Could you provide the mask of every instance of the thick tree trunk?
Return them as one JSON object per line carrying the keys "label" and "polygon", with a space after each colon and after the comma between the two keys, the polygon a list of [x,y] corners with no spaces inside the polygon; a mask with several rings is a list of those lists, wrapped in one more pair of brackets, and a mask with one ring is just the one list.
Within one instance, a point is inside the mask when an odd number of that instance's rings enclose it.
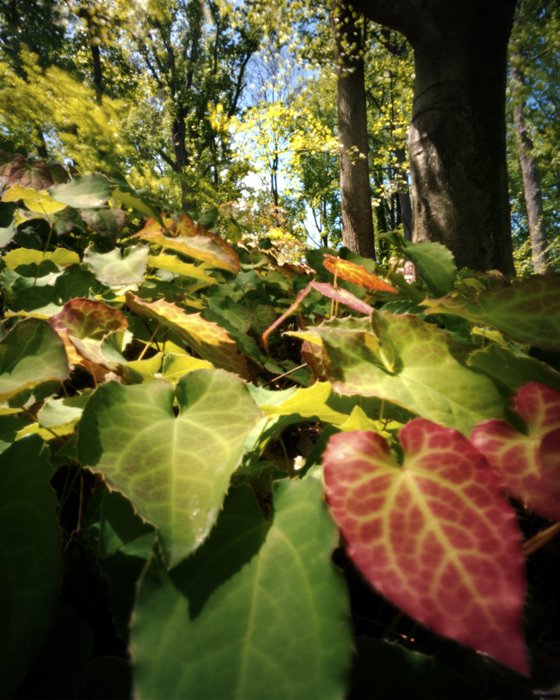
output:
{"label": "thick tree trunk", "polygon": [[544,273],[547,269],[547,256],[546,251],[547,245],[540,174],[534,154],[534,147],[525,116],[523,92],[523,76],[517,67],[513,65],[511,73],[511,86],[513,101],[514,125],[521,167],[531,246],[533,266],[535,273]]}
{"label": "thick tree trunk", "polygon": [[506,53],[516,0],[354,0],[355,6],[372,19],[404,33],[414,47],[415,67],[414,108],[409,138],[409,151],[413,184],[413,240],[441,241],[453,251],[458,265],[481,270],[496,268],[507,274],[514,274],[507,179],[505,132]]}
{"label": "thick tree trunk", "polygon": [[351,10],[346,4],[337,1],[333,2],[333,27],[335,50],[338,67],[338,129],[341,148],[340,159],[340,178],[343,231],[343,244],[353,251],[365,257],[375,258],[374,233],[368,161],[367,109],[364,77],[364,66],[361,52],[363,41]]}

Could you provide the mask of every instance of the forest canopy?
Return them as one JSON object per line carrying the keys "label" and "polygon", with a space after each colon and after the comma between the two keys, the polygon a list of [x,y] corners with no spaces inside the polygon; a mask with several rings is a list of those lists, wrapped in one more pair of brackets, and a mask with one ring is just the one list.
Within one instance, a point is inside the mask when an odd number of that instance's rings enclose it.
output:
{"label": "forest canopy", "polygon": [[[0,64],[1,75],[0,132],[6,151],[21,150],[33,156],[64,162],[82,173],[93,172],[124,178],[132,187],[144,190],[170,210],[184,209],[236,234],[275,239],[297,256],[298,245],[339,244],[345,215],[345,245],[370,257],[386,257],[385,235],[397,232],[410,239],[414,219],[437,218],[432,209],[438,196],[434,178],[420,169],[415,178],[430,192],[430,209],[421,204],[425,193],[418,189],[410,199],[414,178],[408,155],[407,136],[413,113],[413,83],[423,69],[419,41],[397,22],[379,24],[336,3],[307,6],[287,0],[277,3],[215,1],[153,0],[145,3],[28,0],[1,3]],[[477,209],[453,214],[449,225],[460,238],[462,222],[480,216],[478,239],[487,240],[501,227],[511,228],[517,273],[524,274],[556,266],[558,226],[558,117],[559,11],[556,3],[524,0],[517,5],[510,41],[507,67],[493,69],[487,56],[480,75],[499,73],[507,83],[507,180],[510,184],[501,219],[485,223],[484,205],[466,183],[447,185],[453,165],[444,166],[444,187],[463,189],[452,196]],[[359,250],[346,211],[341,169],[360,179],[348,198],[355,210],[371,212],[355,225],[367,230],[367,242]],[[363,106],[351,116],[351,130],[362,129],[362,136],[347,132],[340,111],[340,90],[361,90]],[[479,245],[464,265],[509,269]],[[484,155],[464,153],[455,155],[464,165],[470,157],[482,178]],[[474,111],[450,99],[450,114],[462,114],[474,124]],[[483,29],[493,21],[483,8],[469,22]],[[417,224],[417,240],[426,234],[449,245],[451,234],[423,233]],[[499,131],[500,95],[491,96],[499,117],[488,128]],[[458,8],[442,15],[467,25]],[[395,3],[397,16],[406,17],[407,3]],[[483,113],[491,112],[490,96],[482,95]],[[469,79],[473,88],[482,80],[474,70]],[[493,181],[505,179],[490,162]],[[472,140],[487,138],[474,127]],[[375,18],[375,2],[365,12]],[[459,127],[466,143],[465,125]],[[485,153],[492,148],[481,141]]]}

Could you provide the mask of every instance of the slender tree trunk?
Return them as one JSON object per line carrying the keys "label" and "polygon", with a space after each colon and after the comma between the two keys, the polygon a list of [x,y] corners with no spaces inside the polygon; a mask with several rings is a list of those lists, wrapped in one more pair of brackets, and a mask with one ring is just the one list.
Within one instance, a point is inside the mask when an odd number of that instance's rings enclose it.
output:
{"label": "slender tree trunk", "polygon": [[90,49],[93,67],[93,81],[97,104],[101,104],[103,93],[103,72],[101,58],[100,48],[98,44],[92,40],[90,36]]}
{"label": "slender tree trunk", "polygon": [[[412,207],[408,181],[404,175],[399,175],[398,198],[398,205],[400,220],[403,226],[405,240],[412,241]],[[403,149],[397,149],[396,155],[400,173],[402,171],[406,162],[406,155]]]}
{"label": "slender tree trunk", "polygon": [[350,7],[342,2],[335,0],[332,11],[335,51],[338,67],[338,129],[341,148],[340,159],[340,181],[342,206],[343,242],[345,246],[365,257],[375,258],[374,234],[368,161],[367,108],[364,78],[364,66],[362,53],[363,41],[360,31],[356,24],[355,14]]}
{"label": "slender tree trunk", "polygon": [[441,241],[453,251],[458,265],[481,270],[496,268],[507,274],[514,274],[507,179],[505,131],[506,54],[516,0],[354,0],[356,7],[370,18],[405,34],[414,48],[415,60],[414,108],[409,138],[409,152],[413,185],[413,240]]}
{"label": "slender tree trunk", "polygon": [[512,66],[510,82],[513,100],[514,125],[521,167],[530,238],[534,273],[544,273],[547,269],[547,244],[540,174],[534,154],[534,147],[526,119],[523,92],[523,75],[516,65]]}

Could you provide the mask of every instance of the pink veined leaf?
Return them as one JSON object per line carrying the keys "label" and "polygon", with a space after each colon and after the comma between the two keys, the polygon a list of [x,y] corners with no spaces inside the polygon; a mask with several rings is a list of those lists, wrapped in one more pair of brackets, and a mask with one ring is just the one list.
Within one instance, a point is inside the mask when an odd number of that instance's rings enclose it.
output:
{"label": "pink veined leaf", "polygon": [[517,526],[514,511],[503,496],[497,478],[484,459],[462,434],[423,419],[414,419],[401,430],[400,437],[405,456],[402,468],[393,461],[387,442],[378,434],[366,431],[339,433],[330,438],[324,458],[326,495],[330,510],[345,539],[350,557],[373,586],[408,614],[436,632],[490,655],[518,672],[527,674],[529,670],[522,629],[525,582],[520,532]]}
{"label": "pink veined leaf", "polygon": [[560,393],[540,383],[532,382],[523,386],[516,395],[515,408],[527,425],[527,434],[519,432],[503,420],[488,420],[474,428],[471,440],[502,479],[508,492],[512,497],[520,500],[528,507],[546,518],[560,521]]}

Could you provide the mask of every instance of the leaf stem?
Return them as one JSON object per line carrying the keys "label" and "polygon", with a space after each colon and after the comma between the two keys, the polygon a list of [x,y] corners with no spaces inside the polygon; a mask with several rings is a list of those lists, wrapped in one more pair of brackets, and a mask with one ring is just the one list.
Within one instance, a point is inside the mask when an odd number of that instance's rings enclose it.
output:
{"label": "leaf stem", "polygon": [[556,523],[551,526],[541,531],[527,541],[523,543],[522,548],[524,556],[527,557],[532,554],[545,545],[560,533],[560,523]]}

